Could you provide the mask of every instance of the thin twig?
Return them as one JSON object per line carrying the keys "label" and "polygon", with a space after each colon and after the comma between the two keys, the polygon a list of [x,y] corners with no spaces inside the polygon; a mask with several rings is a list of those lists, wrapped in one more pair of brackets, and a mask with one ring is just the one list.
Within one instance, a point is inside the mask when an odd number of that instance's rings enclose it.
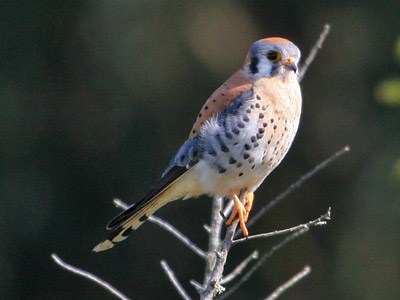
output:
{"label": "thin twig", "polygon": [[286,282],[280,286],[272,293],[264,300],[272,300],[276,299],[289,289],[299,282],[301,280],[310,274],[311,270],[310,266],[305,266],[302,271],[301,271],[291,278]]}
{"label": "thin twig", "polygon": [[244,283],[260,268],[265,261],[265,260],[269,258],[279,250],[282,248],[291,241],[309,231],[308,227],[305,228],[300,230],[293,233],[281,241],[281,242],[274,246],[259,259],[239,280],[235,285],[231,287],[228,291],[216,299],[220,300],[225,299],[231,295]]}
{"label": "thin twig", "polygon": [[300,81],[304,78],[305,74],[310,66],[314,60],[319,50],[321,49],[326,38],[329,33],[330,29],[330,25],[329,24],[325,24],[322,32],[321,33],[319,38],[313,47],[300,70],[299,71],[298,79]]}
{"label": "thin twig", "polygon": [[107,282],[92,274],[88,272],[71,265],[62,260],[58,255],[54,253],[50,255],[54,262],[64,269],[84,278],[88,279],[93,282],[106,289],[107,290],[119,299],[128,300],[130,299]]}
{"label": "thin twig", "polygon": [[[350,146],[346,146],[325,160],[320,163],[314,168],[310,171],[301,177],[295,182],[292,184],[285,190],[266,205],[262,208],[249,220],[247,224],[247,228],[251,227],[256,221],[262,217],[265,213],[276,205],[285,198],[291,193],[311,178],[318,172],[320,171],[342,155],[350,151]],[[234,236],[236,237],[239,235],[237,234]]]}
{"label": "thin twig", "polygon": [[236,278],[237,276],[241,275],[242,272],[248,265],[252,260],[258,259],[259,255],[258,251],[256,250],[255,250],[247,257],[230,273],[222,278],[221,283],[221,285],[223,285],[230,282]]}
{"label": "thin twig", "polygon": [[[170,233],[174,236],[190,249],[195,253],[204,259],[208,258],[207,257],[207,254],[201,249],[196,245],[187,237],[173,226],[171,224],[164,220],[155,216],[149,216],[148,221],[159,226]],[[129,206],[121,200],[116,198],[112,201],[116,206],[123,209],[127,209]]]}
{"label": "thin twig", "polygon": [[330,220],[331,216],[331,208],[329,208],[327,212],[316,219],[308,222],[309,223],[302,224],[289,228],[281,230],[276,230],[272,232],[265,233],[253,235],[251,235],[247,237],[234,240],[232,244],[235,245],[250,240],[262,238],[265,238],[273,236],[281,235],[293,232],[302,229],[306,227],[319,226],[326,225],[326,221]]}
{"label": "thin twig", "polygon": [[174,273],[165,260],[163,260],[160,262],[162,267],[169,279],[176,289],[177,291],[184,300],[191,300],[190,296],[189,296],[180,283],[176,277]]}

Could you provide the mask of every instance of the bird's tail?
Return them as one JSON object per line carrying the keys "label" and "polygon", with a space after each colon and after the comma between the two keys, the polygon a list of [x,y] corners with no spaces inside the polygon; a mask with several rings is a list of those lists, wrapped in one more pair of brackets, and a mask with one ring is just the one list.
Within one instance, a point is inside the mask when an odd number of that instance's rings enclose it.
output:
{"label": "bird's tail", "polygon": [[175,174],[173,180],[168,179],[168,176],[162,178],[151,191],[150,193],[139,202],[131,206],[113,219],[106,227],[112,231],[106,240],[94,247],[93,251],[98,252],[107,250],[113,247],[117,243],[123,241],[132,231],[137,229],[141,225],[157,210],[169,202],[182,198],[187,198],[189,185],[183,171],[182,174]]}
{"label": "bird's tail", "polygon": [[[141,225],[157,210],[170,201],[165,201],[163,194],[159,194],[157,198],[154,198],[150,201],[146,203],[143,207],[137,208],[134,205],[127,209],[136,208],[133,212],[126,214],[126,220],[119,225],[115,227],[110,227],[112,231],[106,240],[98,244],[92,251],[98,252],[107,250],[113,247],[117,243],[123,241],[132,231],[137,229]],[[108,224],[107,228],[110,226]]]}

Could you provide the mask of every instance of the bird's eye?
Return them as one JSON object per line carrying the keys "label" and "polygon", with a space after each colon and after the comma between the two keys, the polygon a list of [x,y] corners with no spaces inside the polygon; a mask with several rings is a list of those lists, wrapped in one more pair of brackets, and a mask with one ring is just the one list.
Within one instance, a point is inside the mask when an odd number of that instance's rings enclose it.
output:
{"label": "bird's eye", "polygon": [[271,61],[275,62],[279,60],[280,60],[281,57],[279,53],[275,51],[269,51],[266,55],[267,59]]}

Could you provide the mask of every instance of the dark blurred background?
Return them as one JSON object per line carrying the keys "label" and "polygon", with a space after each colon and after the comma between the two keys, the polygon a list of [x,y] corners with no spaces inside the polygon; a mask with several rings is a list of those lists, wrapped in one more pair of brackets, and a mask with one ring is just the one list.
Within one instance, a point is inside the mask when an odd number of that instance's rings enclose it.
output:
{"label": "dark blurred background", "polygon": [[[396,1],[205,1],[2,1],[0,5],[0,203],[0,299],[113,299],[110,295],[92,283],[62,270],[51,261],[50,254],[56,253],[69,262],[98,275],[134,299],[175,299],[177,294],[161,270],[159,260],[166,259],[191,295],[197,295],[188,282],[191,278],[202,282],[203,262],[168,234],[152,224],[146,224],[126,241],[110,251],[96,254],[90,250],[106,236],[105,225],[119,210],[112,205],[112,197],[119,197],[129,203],[137,201],[152,186],[187,135],[203,102],[228,76],[241,66],[247,49],[254,40],[269,36],[284,36],[295,42],[306,57],[325,23],[331,23],[332,29],[324,47],[302,82],[304,101],[302,122],[295,142],[287,158],[257,191],[254,212],[322,160],[346,145],[351,145],[352,151],[331,165],[272,210],[250,230],[254,234],[295,225],[318,217],[332,206],[333,219],[327,226],[315,228],[270,259],[231,299],[261,299],[307,264],[314,270],[310,276],[287,293],[282,299],[396,299],[400,293],[400,102],[399,98],[400,58],[400,3]],[[207,198],[169,204],[156,214],[170,221],[205,249],[207,237],[202,225],[209,221],[211,201]],[[252,241],[232,249],[227,266],[228,271],[255,248],[264,253],[280,239]]]}

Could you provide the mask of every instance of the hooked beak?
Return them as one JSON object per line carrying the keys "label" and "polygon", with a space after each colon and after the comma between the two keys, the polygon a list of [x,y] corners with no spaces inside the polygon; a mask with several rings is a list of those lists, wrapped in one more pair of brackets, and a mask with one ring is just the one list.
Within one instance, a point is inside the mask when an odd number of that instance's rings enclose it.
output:
{"label": "hooked beak", "polygon": [[288,57],[285,61],[284,59],[283,65],[284,65],[286,69],[294,71],[296,74],[297,72],[297,63],[296,63],[294,58],[290,57]]}

